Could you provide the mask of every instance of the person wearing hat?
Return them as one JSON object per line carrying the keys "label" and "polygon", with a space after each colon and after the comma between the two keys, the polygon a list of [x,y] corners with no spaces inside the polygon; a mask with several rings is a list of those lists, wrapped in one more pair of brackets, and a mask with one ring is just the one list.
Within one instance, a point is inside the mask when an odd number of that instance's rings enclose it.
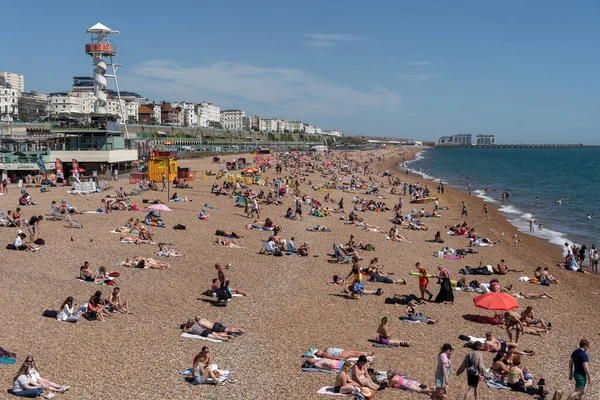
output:
{"label": "person wearing hat", "polygon": [[14,240],[13,245],[13,249],[16,250],[26,250],[37,251],[40,249],[30,244],[23,241],[23,240],[27,238],[27,236],[22,230],[18,230],[16,238]]}
{"label": "person wearing hat", "polygon": [[448,343],[444,343],[438,356],[437,367],[435,373],[435,390],[431,397],[432,399],[436,399],[448,395],[448,379],[451,367],[450,359],[454,349],[452,345]]}

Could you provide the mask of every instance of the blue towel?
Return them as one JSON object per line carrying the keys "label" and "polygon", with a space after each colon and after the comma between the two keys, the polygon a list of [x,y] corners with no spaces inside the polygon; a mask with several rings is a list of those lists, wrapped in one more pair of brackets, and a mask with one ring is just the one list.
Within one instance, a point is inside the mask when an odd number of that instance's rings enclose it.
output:
{"label": "blue towel", "polygon": [[0,357],[0,364],[9,365],[11,365],[16,363],[16,358],[10,357]]}
{"label": "blue towel", "polygon": [[302,368],[302,371],[307,372],[319,372],[331,374],[337,374],[338,371],[325,370],[316,368]]}
{"label": "blue towel", "polygon": [[489,388],[496,389],[511,389],[506,384],[493,380],[486,380],[485,382]]}

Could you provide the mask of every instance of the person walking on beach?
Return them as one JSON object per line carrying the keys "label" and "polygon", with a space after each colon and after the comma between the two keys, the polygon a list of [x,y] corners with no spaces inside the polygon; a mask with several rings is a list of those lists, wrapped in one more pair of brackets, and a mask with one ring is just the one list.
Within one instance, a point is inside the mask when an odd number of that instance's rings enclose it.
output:
{"label": "person walking on beach", "polygon": [[440,352],[438,355],[438,360],[436,369],[435,374],[435,391],[431,395],[430,399],[434,400],[448,396],[448,379],[451,367],[450,359],[454,349],[451,344],[445,343],[442,347]]}
{"label": "person walking on beach", "polygon": [[2,189],[4,194],[8,194],[8,190],[7,185],[8,184],[7,179],[3,179],[2,184]]}
{"label": "person walking on beach", "polygon": [[300,219],[302,222],[302,201],[299,197],[296,201],[296,217]]}
{"label": "person walking on beach", "polygon": [[339,210],[344,211],[344,200],[345,199],[341,198],[338,204]]}
{"label": "person walking on beach", "polygon": [[454,298],[453,291],[449,274],[448,270],[440,265],[438,268],[439,270],[438,281],[440,284],[440,290],[438,294],[435,299],[435,303],[448,303],[453,304]]}
{"label": "person walking on beach", "polygon": [[462,201],[462,206],[461,219],[462,219],[464,215],[465,218],[467,222],[468,220],[468,216],[467,207],[464,201]]}
{"label": "person walking on beach", "polygon": [[425,292],[426,293],[427,293],[429,297],[428,298],[429,302],[433,296],[433,295],[427,288],[429,281],[428,274],[426,268],[422,266],[420,262],[417,262],[415,265],[417,268],[419,272],[419,286],[421,295],[421,299],[425,300],[424,299]]}
{"label": "person walking on beach", "polygon": [[590,265],[592,272],[597,273],[598,273],[598,266],[600,255],[597,250],[595,245],[594,243],[591,247],[589,254],[590,260]]}
{"label": "person walking on beach", "polygon": [[582,339],[579,344],[579,348],[572,353],[569,363],[569,380],[575,380],[575,390],[566,400],[576,400],[574,399],[583,400],[586,386],[591,385],[589,367],[589,359],[587,353],[589,346],[588,340]]}
{"label": "person walking on beach", "polygon": [[486,203],[484,203],[482,213],[483,211],[484,217],[482,218],[486,219],[489,219],[489,211],[488,207]]}
{"label": "person walking on beach", "polygon": [[529,229],[530,233],[535,233],[535,224],[536,222],[533,216],[532,216],[529,221]]}
{"label": "person walking on beach", "polygon": [[480,375],[485,375],[485,368],[482,355],[480,351],[483,343],[476,341],[473,346],[473,350],[466,354],[466,355],[456,374],[459,376],[466,371],[468,387],[468,389],[464,396],[464,400],[470,399],[472,393],[475,400],[478,400],[478,387]]}
{"label": "person walking on beach", "polygon": [[166,173],[163,172],[162,177],[162,187],[161,191],[166,191],[167,189],[167,177]]}

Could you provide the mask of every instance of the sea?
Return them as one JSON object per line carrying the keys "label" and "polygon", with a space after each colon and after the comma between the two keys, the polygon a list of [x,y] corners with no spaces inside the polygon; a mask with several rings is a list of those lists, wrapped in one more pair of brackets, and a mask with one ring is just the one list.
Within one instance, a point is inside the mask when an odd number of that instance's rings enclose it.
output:
{"label": "sea", "polygon": [[[481,198],[486,202],[498,205],[500,212],[520,231],[530,235],[529,221],[532,215],[536,222],[534,235],[559,245],[566,242],[586,245],[588,249],[594,244],[600,245],[600,148],[583,148],[433,148],[417,153],[416,158],[402,169],[438,182],[442,180],[447,185],[467,192],[469,183],[473,195]],[[502,201],[502,193],[508,189],[510,193],[510,199]],[[481,210],[470,210],[469,215],[481,215]],[[437,184],[431,191],[437,193]]]}

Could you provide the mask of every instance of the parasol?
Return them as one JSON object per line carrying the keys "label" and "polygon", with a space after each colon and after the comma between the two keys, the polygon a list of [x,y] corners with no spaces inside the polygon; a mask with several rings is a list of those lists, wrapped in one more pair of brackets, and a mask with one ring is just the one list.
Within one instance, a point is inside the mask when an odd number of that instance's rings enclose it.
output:
{"label": "parasol", "polygon": [[518,308],[518,303],[516,299],[512,296],[508,294],[500,292],[490,292],[479,296],[473,299],[473,301],[476,307],[485,309],[493,311],[507,311],[513,309]]}
{"label": "parasol", "polygon": [[148,207],[147,206],[147,210],[166,211],[168,212],[172,211],[169,207],[163,204],[154,204]]}

